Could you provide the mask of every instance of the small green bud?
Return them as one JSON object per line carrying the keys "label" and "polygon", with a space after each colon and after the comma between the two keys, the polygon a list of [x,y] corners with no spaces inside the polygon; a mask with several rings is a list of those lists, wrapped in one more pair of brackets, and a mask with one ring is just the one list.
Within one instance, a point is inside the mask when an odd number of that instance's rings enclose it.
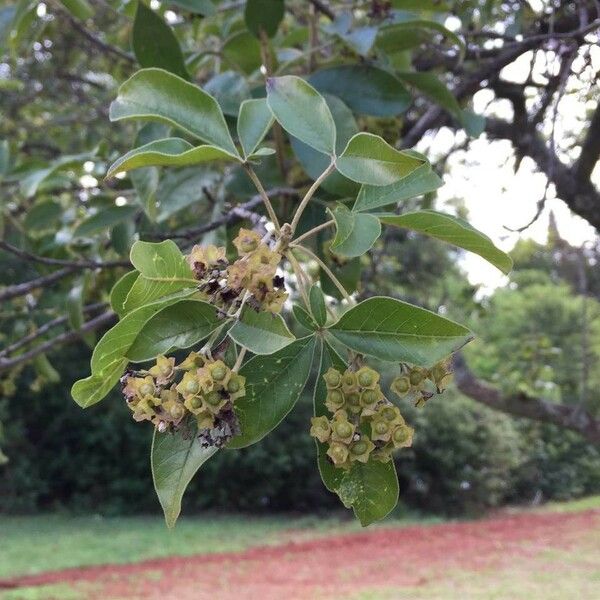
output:
{"label": "small green bud", "polygon": [[331,421],[332,439],[335,441],[350,442],[355,432],[355,426],[348,421],[347,414],[345,411],[341,410],[336,413],[332,422]]}
{"label": "small green bud", "polygon": [[391,436],[392,430],[392,425],[385,419],[380,416],[371,421],[371,439],[374,441],[389,441]]}
{"label": "small green bud", "polygon": [[363,407],[368,408],[373,407],[382,397],[381,393],[374,389],[365,389],[360,396],[360,403]]}
{"label": "small green bud", "polygon": [[332,442],[326,454],[332,459],[334,465],[339,466],[343,465],[347,461],[348,457],[348,449],[346,445],[342,443],[338,442]]}
{"label": "small green bud", "polygon": [[216,391],[212,391],[206,395],[204,399],[205,399],[206,403],[212,406],[217,406],[223,399],[220,393]]}
{"label": "small green bud", "polygon": [[404,424],[404,420],[399,410],[396,406],[389,405],[384,407],[378,412],[378,416],[386,421],[391,424]]}
{"label": "small green bud", "polygon": [[347,370],[344,374],[342,378],[342,390],[346,393],[354,391],[358,388],[358,383],[356,375],[354,372]]}
{"label": "small green bud", "polygon": [[229,369],[224,362],[219,360],[209,365],[209,369],[210,373],[214,380],[219,382],[223,381],[226,377],[228,373]]}
{"label": "small green bud", "polygon": [[368,461],[370,453],[375,447],[373,443],[369,439],[363,438],[353,443],[350,447],[350,461],[357,461],[365,463]]}
{"label": "small green bud", "polygon": [[331,429],[328,418],[324,416],[318,417],[311,417],[311,424],[310,435],[318,439],[322,443],[327,442],[329,438],[331,433]]}
{"label": "small green bud", "polygon": [[325,404],[330,412],[335,412],[344,406],[345,401],[345,397],[341,391],[337,389],[334,389],[329,391],[327,395]]}
{"label": "small green bud", "polygon": [[171,407],[169,411],[170,415],[173,419],[177,421],[181,419],[182,419],[185,414],[185,410],[184,406],[178,403],[174,403]]}
{"label": "small green bud", "polygon": [[185,389],[188,394],[190,394],[194,395],[198,393],[200,389],[200,386],[197,380],[191,380],[186,383]]}
{"label": "small green bud", "polygon": [[346,404],[349,411],[354,414],[358,414],[361,410],[361,406],[360,397],[359,393],[353,392],[346,396]]}
{"label": "small green bud", "polygon": [[333,429],[334,433],[338,438],[343,439],[347,438],[351,436],[353,432],[353,428],[349,422],[339,422],[334,424]]}
{"label": "small green bud", "polygon": [[409,377],[402,375],[404,376],[399,376],[394,379],[391,385],[391,389],[397,396],[402,397],[406,395],[410,391],[411,383]]}
{"label": "small green bud", "polygon": [[362,367],[356,374],[358,384],[362,387],[368,388],[372,388],[376,386],[379,380],[379,373],[372,369],[368,367]]}
{"label": "small green bud", "polygon": [[342,380],[342,374],[334,368],[329,368],[323,376],[324,381],[325,380],[327,388],[330,389],[338,388],[341,384]]}
{"label": "small green bud", "polygon": [[190,405],[195,409],[197,409],[201,407],[202,405],[202,399],[198,397],[195,397],[190,400]]}
{"label": "small green bud", "polygon": [[394,429],[392,435],[391,440],[395,448],[407,447],[411,445],[414,432],[412,428],[405,425],[400,425]]}
{"label": "small green bud", "polygon": [[427,374],[426,370],[420,367],[413,367],[409,373],[409,379],[412,386],[416,387],[420,385],[423,381],[426,378]]}

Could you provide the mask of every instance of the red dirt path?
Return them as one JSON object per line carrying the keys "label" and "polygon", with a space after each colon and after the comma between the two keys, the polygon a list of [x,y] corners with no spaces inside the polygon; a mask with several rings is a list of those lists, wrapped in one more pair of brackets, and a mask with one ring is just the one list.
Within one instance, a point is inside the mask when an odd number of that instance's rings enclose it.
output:
{"label": "red dirt path", "polygon": [[241,552],[151,560],[131,565],[108,565],[65,570],[8,580],[0,580],[0,588],[68,583],[81,584],[87,598],[118,599],[235,600],[298,600],[339,598],[363,588],[372,589],[423,585],[453,569],[472,570],[509,567],[515,560],[532,558],[549,549],[572,547],[580,535],[600,532],[600,509],[576,513],[517,514],[472,522],[381,529],[299,542],[290,542],[280,546],[256,548]]}

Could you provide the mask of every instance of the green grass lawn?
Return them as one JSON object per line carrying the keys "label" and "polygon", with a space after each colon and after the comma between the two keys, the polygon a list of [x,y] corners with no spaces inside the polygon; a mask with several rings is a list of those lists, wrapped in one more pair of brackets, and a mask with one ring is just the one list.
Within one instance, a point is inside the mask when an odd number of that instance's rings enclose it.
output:
{"label": "green grass lawn", "polygon": [[[175,555],[185,555],[242,550],[253,546],[282,543],[290,539],[306,539],[334,533],[357,531],[361,529],[356,521],[347,517],[291,517],[287,516],[257,517],[234,515],[215,515],[181,518],[174,530],[167,530],[161,517],[71,517],[64,515],[40,515],[28,517],[0,516],[0,578],[36,573],[64,568],[107,563],[125,563]],[[568,503],[550,504],[539,509],[561,511],[600,508],[600,495]],[[421,518],[407,514],[389,517],[380,526],[387,526],[412,523],[439,522],[441,519]]]}
{"label": "green grass lawn", "polygon": [[[39,515],[22,517],[0,516],[0,578],[36,573],[64,568],[107,563],[126,563],[167,556],[236,551],[254,546],[282,543],[291,538],[295,540],[340,532],[358,531],[362,528],[350,515],[324,518],[313,516],[274,516],[266,517],[231,515],[214,515],[198,517],[182,517],[173,530],[167,529],[161,517],[72,517],[60,515]],[[387,518],[380,526],[400,523],[437,522],[441,519],[429,518],[425,519],[409,514]]]}

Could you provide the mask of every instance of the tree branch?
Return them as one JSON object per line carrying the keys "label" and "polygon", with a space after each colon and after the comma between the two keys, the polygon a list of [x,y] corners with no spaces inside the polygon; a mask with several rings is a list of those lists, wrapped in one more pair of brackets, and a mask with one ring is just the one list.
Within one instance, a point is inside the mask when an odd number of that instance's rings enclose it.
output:
{"label": "tree branch", "polygon": [[0,240],[0,248],[30,262],[34,262],[40,264],[70,267],[74,269],[88,269],[105,268],[124,267],[131,266],[131,262],[127,260],[101,261],[89,260],[79,260],[75,261],[62,259],[57,259],[40,256],[20,249],[5,241]]}
{"label": "tree branch", "polygon": [[569,429],[582,435],[587,441],[596,445],[600,445],[600,420],[596,419],[588,412],[580,407],[554,403],[522,394],[507,396],[503,396],[499,391],[488,384],[478,379],[467,366],[462,354],[455,354],[454,359],[454,379],[459,390],[468,397],[493,409],[516,416],[556,425],[563,428]]}
{"label": "tree branch", "polygon": [[9,286],[0,292],[0,301],[5,301],[20,296],[24,295],[35,289],[42,287],[46,287],[76,271],[73,267],[66,267],[48,275],[43,276],[30,281]]}
{"label": "tree branch", "polygon": [[0,372],[9,370],[22,363],[27,362],[39,355],[44,353],[52,349],[57,346],[78,340],[82,334],[98,329],[111,323],[117,318],[114,312],[106,312],[85,323],[79,330],[75,330],[62,333],[57,336],[22,354],[10,359],[0,358]]}

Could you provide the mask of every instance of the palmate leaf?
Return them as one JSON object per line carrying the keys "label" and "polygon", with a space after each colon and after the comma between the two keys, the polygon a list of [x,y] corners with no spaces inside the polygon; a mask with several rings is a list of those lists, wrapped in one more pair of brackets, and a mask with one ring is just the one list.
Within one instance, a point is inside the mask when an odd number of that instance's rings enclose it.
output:
{"label": "palmate leaf", "polygon": [[166,240],[159,243],[137,241],[132,247],[130,254],[131,262],[140,274],[131,287],[123,304],[123,310],[127,312],[166,296],[173,294],[185,289],[196,289],[197,283],[190,268],[180,250],[172,240]]}
{"label": "palmate leaf", "polygon": [[179,43],[171,27],[154,11],[142,2],[138,2],[136,10],[132,32],[132,45],[136,58],[142,67],[155,67],[164,69],[187,80],[190,79]]}
{"label": "palmate leaf", "polygon": [[278,425],[294,406],[300,395],[309,376],[315,347],[315,336],[309,336],[297,340],[276,353],[266,356],[255,356],[243,365],[239,373],[246,378],[246,395],[235,402],[235,409],[241,423],[241,434],[233,438],[228,444],[228,448],[242,448],[257,442]]}
{"label": "palmate leaf", "polygon": [[309,82],[319,91],[337,96],[356,113],[385,117],[393,117],[403,112],[410,106],[412,99],[410,94],[399,80],[387,71],[368,65],[343,65],[315,71],[309,78]]}
{"label": "palmate leaf", "polygon": [[238,154],[230,134],[221,109],[214,98],[196,86],[173,74],[161,69],[151,68],[138,71],[120,86],[117,98],[111,103],[109,115],[111,121],[130,120],[154,121],[176,127],[199,139],[234,155]]}
{"label": "palmate leaf", "polygon": [[240,107],[237,125],[237,129],[238,135],[245,157],[252,155],[272,125],[274,120],[273,115],[267,104],[266,99],[252,99],[243,101]]}
{"label": "palmate leaf", "polygon": [[75,382],[71,390],[72,397],[82,408],[86,408],[102,400],[119,380],[128,362],[126,355],[144,326],[154,315],[167,306],[180,300],[187,292],[181,292],[181,294],[143,306],[128,314],[107,332],[103,336],[95,347],[91,360],[91,376]]}
{"label": "palmate leaf", "polygon": [[118,173],[151,166],[162,166],[183,167],[218,160],[229,160],[240,161],[239,157],[213,145],[203,145],[195,147],[181,138],[166,138],[148,143],[125,154],[112,164],[107,173],[107,179]]}
{"label": "palmate leaf", "polygon": [[422,308],[388,297],[372,297],[358,304],[346,312],[337,323],[328,328],[328,332],[341,343],[358,352],[388,361],[403,361],[422,366],[430,366],[463,346],[473,338],[472,333],[465,327]]}
{"label": "palmate leaf", "polygon": [[208,303],[197,299],[180,300],[173,305],[167,306],[154,315],[146,322],[126,353],[126,357],[133,362],[141,362],[152,359],[158,355],[167,353],[171,350],[187,348],[198,343],[224,324],[223,320],[219,318],[217,308]]}
{"label": "palmate leaf", "polygon": [[155,489],[164,513],[166,523],[169,528],[174,527],[181,510],[182,497],[190,481],[201,466],[219,450],[214,447],[203,448],[194,432],[189,432],[186,436],[180,431],[172,433],[158,433],[155,429],[153,437],[151,452],[151,469]]}
{"label": "palmate leaf", "polygon": [[257,312],[251,308],[245,308],[240,318],[229,331],[229,336],[238,344],[246,348],[255,354],[268,355],[280,350],[294,341],[295,337],[288,328],[284,320],[280,315],[262,311]]}
{"label": "palmate leaf", "polygon": [[443,185],[443,181],[431,168],[430,164],[424,164],[413,171],[395,183],[385,186],[380,186],[362,185],[352,210],[360,212],[367,211],[395,203],[434,191]]}
{"label": "palmate leaf", "polygon": [[336,224],[336,235],[331,245],[331,249],[335,254],[350,258],[361,256],[367,252],[373,245],[380,235],[381,231],[381,226],[379,220],[375,217],[369,214],[358,213],[351,211],[344,205],[340,204],[331,212]]}
{"label": "palmate leaf", "polygon": [[[366,526],[385,517],[397,505],[399,492],[398,481],[393,460],[386,463],[370,460],[366,464],[355,462],[350,470],[346,471],[334,467],[326,456],[327,446],[316,440],[319,471],[324,484],[328,490],[336,493],[347,508],[351,507],[363,526]],[[329,367],[334,367],[341,371],[346,370],[346,364],[329,344],[321,342],[317,351],[318,371],[313,398],[315,416],[330,415],[325,405],[327,390],[322,377]]]}
{"label": "palmate leaf", "polygon": [[398,151],[379,136],[367,133],[358,133],[350,139],[343,153],[336,160],[336,169],[350,179],[364,184],[377,185],[389,185],[398,181],[426,163],[423,159],[408,151]]}
{"label": "palmate leaf", "polygon": [[477,254],[495,266],[504,273],[509,273],[512,268],[512,260],[509,255],[497,248],[489,237],[478,231],[465,221],[457,217],[432,210],[422,210],[398,215],[393,214],[383,215],[378,215],[382,223],[399,227],[403,227],[446,242]]}
{"label": "palmate leaf", "polygon": [[294,76],[282,76],[284,77],[268,78],[267,83],[267,102],[276,119],[287,132],[313,148],[328,155],[334,155],[336,142],[336,130],[334,121],[329,108],[324,98],[309,84],[301,78]]}

